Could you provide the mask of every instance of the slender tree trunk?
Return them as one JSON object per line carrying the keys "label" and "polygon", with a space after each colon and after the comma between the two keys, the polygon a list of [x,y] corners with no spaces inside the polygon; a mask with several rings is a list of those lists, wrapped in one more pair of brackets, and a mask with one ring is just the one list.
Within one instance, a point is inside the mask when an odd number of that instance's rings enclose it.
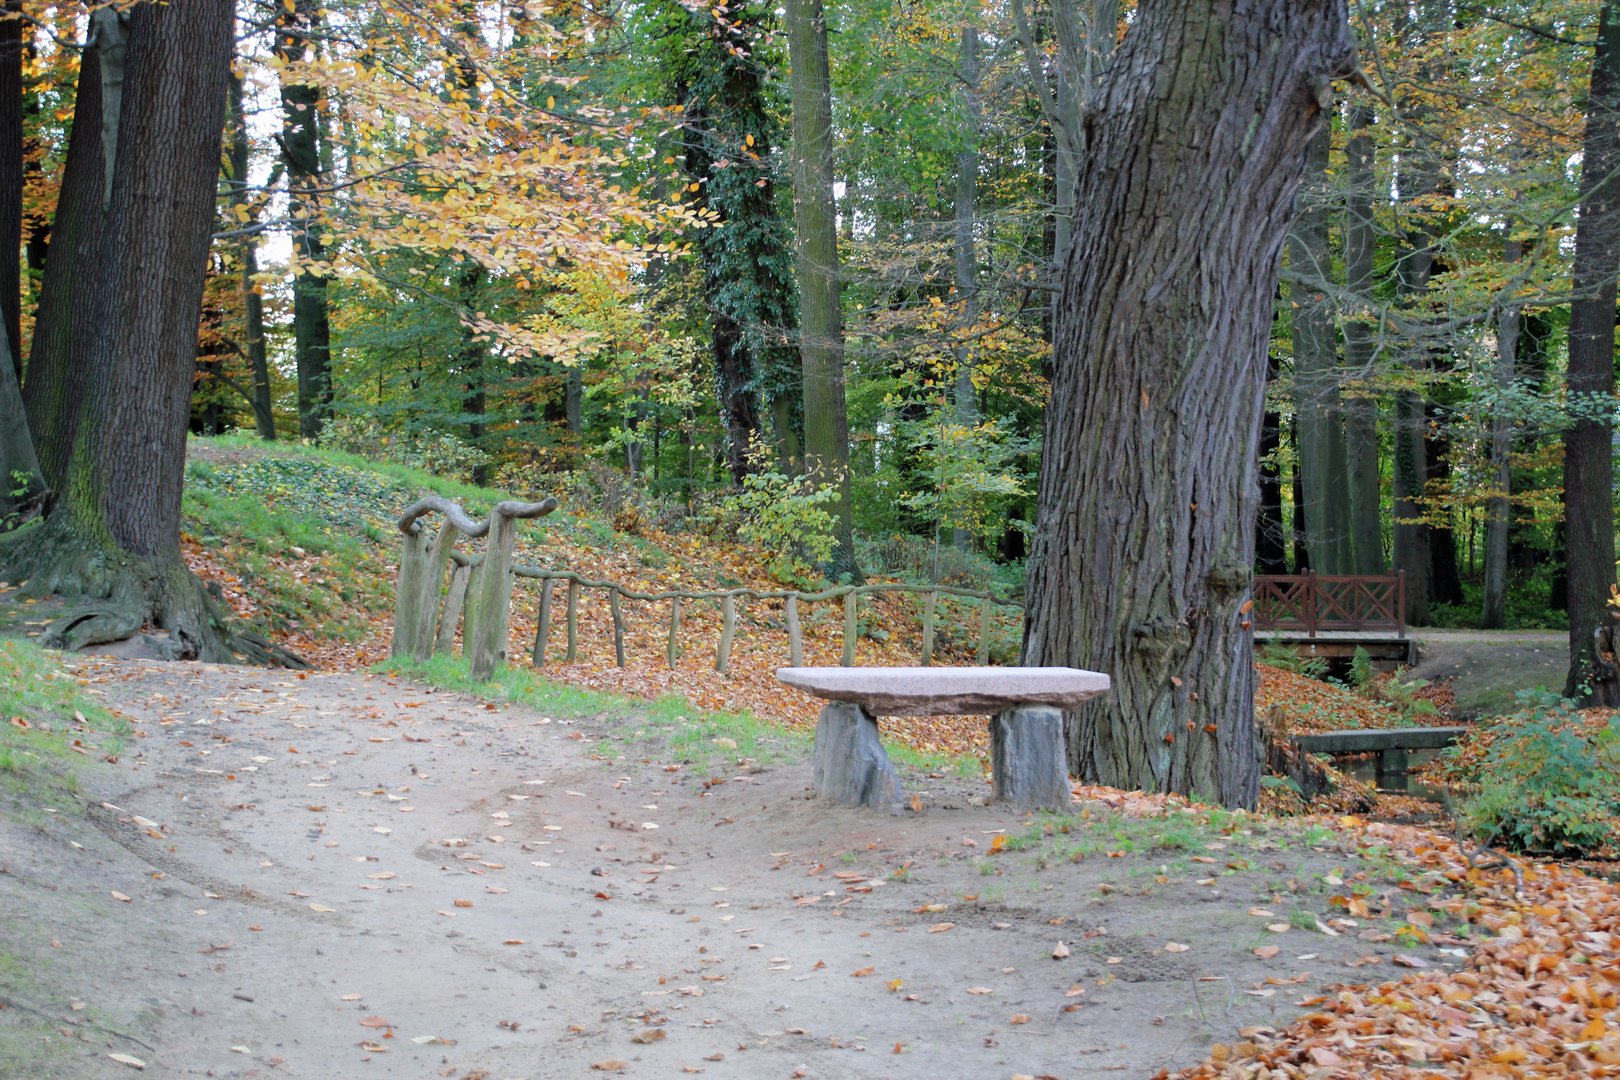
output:
{"label": "slender tree trunk", "polygon": [[[1347,391],[1341,383],[1340,398],[1347,480],[1347,514],[1351,560],[1348,571],[1365,575],[1382,574],[1388,566],[1383,551],[1377,403],[1353,387]],[[1371,304],[1376,238],[1373,216],[1375,185],[1375,142],[1370,132],[1375,116],[1372,107],[1358,103],[1348,110],[1346,122],[1351,133],[1347,143],[1345,247],[1347,290]],[[1375,338],[1365,312],[1355,312],[1344,327],[1345,362],[1342,378],[1354,382],[1371,380]]]}
{"label": "slender tree trunk", "polygon": [[[23,20],[13,17],[0,20],[0,252],[6,256],[0,259],[0,328],[4,333],[15,375],[13,382],[19,386],[24,376],[20,326],[21,285],[20,252],[22,240],[23,189],[25,177],[24,147]],[[3,12],[14,16],[22,11],[22,0],[5,0]]]}
{"label": "slender tree trunk", "polygon": [[[1485,516],[1481,626],[1485,629],[1506,629],[1506,596],[1511,517],[1511,475],[1512,425],[1506,415],[1499,413],[1492,418],[1490,452],[1491,495],[1485,502]],[[1497,358],[1494,379],[1499,390],[1506,392],[1513,387],[1523,315],[1519,307],[1510,305],[1500,313],[1497,325]],[[1518,262],[1523,256],[1523,243],[1510,237],[1504,243],[1503,261],[1510,265]]]}
{"label": "slender tree trunk", "polygon": [[1392,548],[1394,568],[1405,573],[1406,622],[1413,626],[1428,626],[1427,615],[1429,558],[1428,527],[1422,519],[1426,509],[1421,502],[1426,490],[1427,470],[1424,433],[1427,424],[1422,395],[1412,391],[1398,391],[1396,395],[1393,437],[1392,471],[1393,475]]}
{"label": "slender tree trunk", "polygon": [[[252,395],[250,403],[254,413],[256,432],[261,439],[273,442],[275,434],[263,317],[263,301],[256,278],[258,272],[256,236],[242,237],[239,250],[244,316],[245,349],[249,365]],[[248,189],[251,142],[246,120],[243,79],[233,71],[230,84],[230,99],[232,134],[230,160],[230,179],[233,206],[250,206],[252,202]]]}
{"label": "slender tree trunk", "polygon": [[[968,24],[961,29],[960,77],[964,86],[966,145],[958,154],[954,212],[954,252],[956,301],[962,309],[961,323],[971,327],[977,312],[976,280],[977,274],[974,233],[979,157],[977,147],[982,116],[978,87],[980,75],[978,27]],[[974,386],[971,350],[964,346],[954,350],[957,368],[954,391],[955,422],[965,428],[977,422],[976,391]],[[967,549],[972,539],[969,529],[959,526],[953,530],[953,543],[959,549]]]}
{"label": "slender tree trunk", "polygon": [[[1281,444],[1281,416],[1276,412],[1268,409],[1264,414],[1258,447],[1260,500],[1256,519],[1255,542],[1256,563],[1261,574],[1278,575],[1287,573],[1285,533],[1282,517],[1282,484],[1276,456]],[[1268,355],[1266,381],[1268,385],[1278,377],[1280,366],[1276,355]]]}
{"label": "slender tree trunk", "polygon": [[1295,574],[1302,574],[1311,569],[1306,539],[1308,532],[1305,516],[1305,503],[1303,478],[1300,466],[1298,418],[1296,414],[1290,425],[1290,438],[1295,450],[1291,484],[1293,507],[1291,539]]}
{"label": "slender tree trunk", "polygon": [[1040,501],[1029,575],[1022,663],[1073,666],[1109,672],[1114,689],[1073,716],[1069,731],[1070,768],[1086,779],[1121,787],[1199,795],[1228,806],[1252,806],[1258,794],[1261,749],[1254,722],[1252,640],[1243,625],[1254,560],[1255,464],[1278,265],[1308,144],[1324,123],[1330,80],[1352,71],[1355,53],[1343,0],[1143,0],[1107,74],[1077,187],[1075,238],[1065,268],[1040,478]]}
{"label": "slender tree trunk", "polygon": [[807,475],[838,490],[838,500],[826,507],[835,519],[836,549],[828,568],[834,577],[848,574],[853,582],[862,580],[854,549],[838,249],[833,188],[834,152],[827,30],[822,0],[785,0],[785,22],[790,54],[796,251],[800,291],[800,322],[806,467]]}
{"label": "slender tree trunk", "polygon": [[[1570,397],[1609,402],[1614,390],[1616,277],[1620,269],[1620,89],[1620,0],[1603,0],[1588,98],[1573,272],[1573,291],[1566,380]],[[1610,591],[1615,582],[1612,425],[1607,419],[1577,419],[1566,432],[1564,474],[1570,661],[1564,694],[1591,705],[1620,706],[1620,681],[1593,678],[1594,633],[1606,621]]]}
{"label": "slender tree trunk", "polygon": [[[1347,572],[1348,524],[1347,487],[1343,431],[1339,406],[1337,336],[1334,305],[1325,293],[1293,284],[1293,331],[1295,399],[1299,418],[1300,460],[1306,502],[1307,542],[1313,568],[1322,573]],[[1292,270],[1327,281],[1332,279],[1332,258],[1329,243],[1331,212],[1325,190],[1330,152],[1330,131],[1324,125],[1308,146],[1304,179],[1298,191],[1298,212],[1289,236],[1288,255]]]}
{"label": "slender tree trunk", "polygon": [[112,45],[122,52],[124,29],[106,8],[94,20],[91,43],[82,53],[65,164],[36,311],[24,396],[31,431],[45,483],[57,499],[66,491],[70,458],[78,436],[86,375],[84,339],[91,333],[95,321],[84,298],[89,296],[100,259],[103,230],[103,198],[109,162],[104,151],[102,73],[103,44],[112,36]]}
{"label": "slender tree trunk", "polygon": [[[1433,604],[1456,605],[1464,602],[1455,533],[1451,525],[1453,518],[1449,513],[1442,518],[1443,524],[1430,524],[1429,529],[1429,602]],[[1427,440],[1425,448],[1426,459],[1429,463],[1429,476],[1441,490],[1448,490],[1451,477],[1451,439],[1442,424],[1438,408],[1430,404],[1425,429],[1439,434]]]}
{"label": "slender tree trunk", "polygon": [[[298,388],[299,435],[309,440],[318,437],[332,413],[333,387],[330,363],[330,336],[325,274],[310,268],[326,257],[317,219],[320,208],[314,190],[321,186],[318,106],[320,102],[320,88],[311,84],[284,81],[280,89],[283,112],[282,146],[288,181],[289,214],[292,224],[294,254],[300,268],[294,280],[294,348]],[[311,32],[318,13],[318,0],[297,0],[278,17],[275,53],[284,62],[301,62],[311,45]]]}
{"label": "slender tree trunk", "polygon": [[0,533],[14,527],[46,496],[46,488],[29,428],[21,390],[11,365],[0,362]]}

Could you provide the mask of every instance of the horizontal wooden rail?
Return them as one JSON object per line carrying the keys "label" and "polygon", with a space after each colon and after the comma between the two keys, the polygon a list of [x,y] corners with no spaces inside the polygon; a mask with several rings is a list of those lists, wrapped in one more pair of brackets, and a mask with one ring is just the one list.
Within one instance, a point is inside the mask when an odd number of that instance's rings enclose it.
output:
{"label": "horizontal wooden rail", "polygon": [[[476,678],[487,678],[506,658],[512,584],[517,577],[541,582],[536,639],[531,654],[535,666],[545,665],[547,641],[553,624],[554,589],[558,582],[567,582],[565,613],[568,663],[578,659],[579,591],[589,588],[608,591],[616,666],[626,667],[624,600],[671,603],[667,656],[669,667],[675,667],[680,654],[679,632],[683,601],[719,601],[724,618],[714,668],[726,675],[737,627],[737,601],[783,601],[791,667],[804,664],[799,604],[843,601],[842,665],[854,665],[859,597],[888,593],[923,595],[921,664],[933,663],[938,603],[941,596],[979,601],[978,663],[988,664],[992,611],[995,606],[1022,608],[1020,600],[956,586],[891,583],[834,586],[815,592],[751,588],[641,592],[609,580],[596,580],[570,570],[555,570],[512,563],[517,520],[545,516],[558,506],[555,498],[536,503],[502,501],[484,522],[474,521],[458,504],[438,496],[427,496],[406,509],[397,523],[405,544],[401,560],[393,652],[423,660],[435,652],[448,653],[453,647],[458,619],[463,625],[463,648]],[[485,553],[458,551],[454,542],[459,536],[490,537]],[[445,517],[436,537],[430,537],[418,520],[433,511]],[[440,604],[447,569],[450,573],[448,592]]]}

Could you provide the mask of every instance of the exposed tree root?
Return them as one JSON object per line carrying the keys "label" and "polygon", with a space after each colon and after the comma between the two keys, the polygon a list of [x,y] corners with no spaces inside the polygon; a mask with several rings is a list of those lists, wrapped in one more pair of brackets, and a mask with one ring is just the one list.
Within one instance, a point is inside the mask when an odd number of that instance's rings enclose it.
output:
{"label": "exposed tree root", "polygon": [[149,636],[147,640],[165,659],[196,659],[217,663],[238,663],[306,669],[310,665],[298,655],[239,625],[179,558],[161,562],[126,552],[109,543],[97,544],[57,516],[0,538],[0,578],[18,583],[24,598],[56,597],[71,607],[41,634],[40,644],[70,650],[130,639],[149,626],[169,632],[167,640]]}

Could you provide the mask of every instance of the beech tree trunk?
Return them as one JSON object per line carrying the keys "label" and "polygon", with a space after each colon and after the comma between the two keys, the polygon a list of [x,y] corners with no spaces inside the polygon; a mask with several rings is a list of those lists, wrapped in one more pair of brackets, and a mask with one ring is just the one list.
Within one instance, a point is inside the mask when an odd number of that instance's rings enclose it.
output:
{"label": "beech tree trunk", "polygon": [[[1348,568],[1349,528],[1344,433],[1339,405],[1337,336],[1334,304],[1324,292],[1296,284],[1291,286],[1292,298],[1295,399],[1299,423],[1299,454],[1305,500],[1306,540],[1312,567],[1321,573],[1346,573]],[[1296,217],[1288,240],[1288,257],[1292,271],[1325,281],[1332,280],[1332,256],[1328,238],[1332,214],[1326,189],[1331,136],[1325,124],[1309,144]]]}
{"label": "beech tree trunk", "polygon": [[[244,348],[249,366],[251,385],[250,404],[254,413],[256,434],[263,440],[274,441],[275,433],[263,316],[263,300],[257,281],[257,237],[249,235],[242,238],[239,250],[244,316]],[[245,113],[243,78],[233,71],[230,82],[230,98],[232,141],[229,161],[232,201],[234,205],[247,206],[253,202],[247,190],[251,144]]]}
{"label": "beech tree trunk", "polygon": [[1070,768],[1083,778],[1120,787],[1196,794],[1230,807],[1255,805],[1261,752],[1253,710],[1252,640],[1244,610],[1252,577],[1256,447],[1278,264],[1309,142],[1325,122],[1331,80],[1353,71],[1355,53],[1343,0],[1143,0],[1106,76],[1077,187],[1075,239],[1065,267],[1041,469],[1038,520],[1029,568],[1023,664],[1076,666],[1110,673],[1113,691],[1075,713],[1069,724]]}
{"label": "beech tree trunk", "polygon": [[[977,311],[976,285],[977,271],[974,230],[979,160],[977,145],[983,116],[978,87],[980,76],[979,39],[977,27],[970,24],[962,27],[959,74],[964,87],[965,107],[965,146],[958,154],[954,207],[954,238],[955,300],[961,307],[961,323],[971,327]],[[956,423],[969,427],[978,421],[971,352],[966,346],[955,349],[956,372],[953,401]],[[953,544],[959,549],[967,549],[972,538],[968,530],[959,526],[953,529]]]}
{"label": "beech tree trunk", "polygon": [[[1566,379],[1570,397],[1591,396],[1608,403],[1614,391],[1616,275],[1620,270],[1620,95],[1620,0],[1603,0],[1587,109],[1573,273],[1573,289]],[[1580,419],[1565,432],[1564,475],[1570,662],[1564,694],[1590,705],[1620,706],[1620,680],[1592,677],[1593,635],[1604,623],[1611,585],[1615,582],[1612,424],[1606,419]]]}
{"label": "beech tree trunk", "polygon": [[[0,260],[0,327],[4,332],[7,352],[14,369],[14,382],[20,384],[23,374],[20,328],[21,276],[19,252],[22,240],[22,204],[25,173],[23,117],[24,103],[23,68],[23,20],[14,17],[0,20],[0,251],[8,254]],[[6,0],[2,11],[8,14],[20,13],[22,0]]]}
{"label": "beech tree trunk", "polygon": [[838,490],[839,499],[825,508],[834,516],[836,548],[827,569],[834,578],[847,574],[854,583],[863,580],[855,557],[849,468],[844,343],[841,315],[839,258],[833,185],[835,163],[827,30],[822,0],[785,0],[785,20],[791,67],[795,240],[800,297],[800,348],[803,376],[804,442],[807,475]]}
{"label": "beech tree trunk", "polygon": [[[1384,574],[1388,565],[1383,550],[1377,406],[1373,400],[1341,387],[1340,396],[1347,488],[1347,516],[1352,563],[1348,571],[1365,575]],[[1375,142],[1370,132],[1375,116],[1371,106],[1358,104],[1347,110],[1346,125],[1351,133],[1346,145],[1346,205],[1344,241],[1347,290],[1370,301],[1374,286],[1376,235],[1374,224],[1375,168]],[[1344,325],[1344,361],[1341,377],[1353,381],[1373,378],[1374,328],[1361,311]]]}
{"label": "beech tree trunk", "polygon": [[[1260,500],[1255,529],[1255,549],[1256,563],[1260,573],[1270,575],[1287,574],[1286,533],[1282,516],[1282,482],[1276,458],[1281,442],[1281,416],[1267,409],[1263,418],[1258,450]],[[1276,355],[1268,355],[1266,381],[1268,385],[1277,378],[1280,366]]]}
{"label": "beech tree trunk", "polygon": [[[1490,484],[1493,493],[1485,502],[1485,515],[1481,628],[1486,629],[1506,629],[1506,594],[1511,515],[1511,471],[1512,425],[1504,416],[1496,416],[1492,421],[1490,451]],[[1497,329],[1497,358],[1494,381],[1500,390],[1510,390],[1516,375],[1516,363],[1523,316],[1520,308],[1510,305],[1499,315]],[[1523,242],[1509,238],[1504,244],[1504,263],[1517,263],[1523,254]]]}
{"label": "beech tree trunk", "polygon": [[[318,204],[313,191],[321,185],[318,107],[321,93],[316,85],[284,81],[280,89],[283,111],[282,146],[288,181],[289,214],[292,224],[294,252],[301,269],[294,280],[294,347],[297,375],[300,436],[315,439],[331,416],[333,389],[330,367],[330,336],[325,275],[302,268],[322,260],[326,255],[317,222]],[[303,61],[318,10],[318,0],[297,0],[279,16],[274,53],[284,62]]]}

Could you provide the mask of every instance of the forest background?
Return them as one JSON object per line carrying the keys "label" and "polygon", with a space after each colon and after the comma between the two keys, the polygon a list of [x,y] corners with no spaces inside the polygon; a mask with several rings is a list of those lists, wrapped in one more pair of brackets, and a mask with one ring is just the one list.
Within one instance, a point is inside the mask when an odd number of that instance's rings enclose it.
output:
{"label": "forest background", "polygon": [[[783,582],[860,577],[862,564],[1019,588],[1035,504],[1055,299],[1083,137],[1082,106],[1135,7],[1102,0],[837,4],[739,5],[284,0],[240,5],[191,416],[192,431],[309,440],[420,465],[527,495],[567,489],[605,502],[620,528],[736,530],[772,549]],[[1600,4],[1560,0],[1486,5],[1423,0],[1350,6],[1364,77],[1342,88],[1328,127],[1312,144],[1275,307],[1256,537],[1257,572],[1405,573],[1411,624],[1566,627],[1565,435],[1573,423],[1611,418],[1612,392],[1571,393],[1567,376],[1583,134]],[[25,391],[88,22],[83,6],[10,0],[0,32],[0,68],[21,80],[24,185],[16,288],[0,280],[15,370]],[[818,348],[839,408],[811,372]]]}

